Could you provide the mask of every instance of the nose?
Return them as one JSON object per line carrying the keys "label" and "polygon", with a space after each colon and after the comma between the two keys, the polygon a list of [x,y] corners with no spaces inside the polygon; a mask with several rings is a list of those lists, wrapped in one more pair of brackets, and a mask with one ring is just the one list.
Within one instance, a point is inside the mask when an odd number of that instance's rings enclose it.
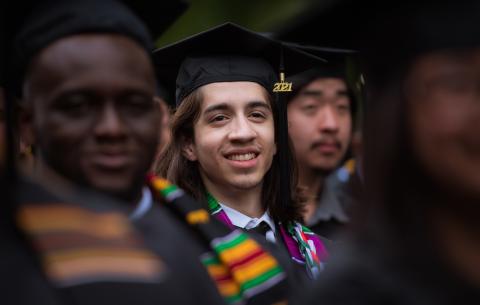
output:
{"label": "nose", "polygon": [[249,142],[256,138],[257,134],[248,118],[242,116],[237,118],[233,121],[231,125],[231,129],[228,135],[229,140],[235,142]]}
{"label": "nose", "polygon": [[322,111],[319,112],[320,116],[319,121],[318,119],[319,124],[318,126],[321,131],[326,132],[335,133],[338,131],[339,127],[338,115],[334,106],[330,105],[326,105]]}
{"label": "nose", "polygon": [[118,112],[115,108],[115,106],[110,103],[106,103],[103,108],[94,128],[94,132],[97,137],[103,139],[116,139],[125,137],[126,133],[126,127]]}

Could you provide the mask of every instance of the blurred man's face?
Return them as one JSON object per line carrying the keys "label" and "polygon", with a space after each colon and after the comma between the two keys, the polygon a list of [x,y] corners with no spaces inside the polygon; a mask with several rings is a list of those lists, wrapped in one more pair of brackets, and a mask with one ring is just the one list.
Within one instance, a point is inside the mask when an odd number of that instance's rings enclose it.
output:
{"label": "blurred man's face", "polygon": [[26,99],[32,109],[32,126],[41,157],[47,165],[66,178],[125,199],[131,199],[144,180],[144,176],[154,157],[158,136],[159,116],[158,109],[153,101],[155,80],[151,62],[146,52],[134,42],[126,37],[115,35],[84,34],[65,38],[55,42],[40,53],[33,63],[24,91]]}
{"label": "blurred man's face", "polygon": [[334,78],[321,78],[313,81],[300,91],[295,98],[289,102],[288,109],[289,133],[293,143],[300,170],[307,169],[316,170],[327,173],[335,169],[344,156],[349,145],[352,131],[351,107],[346,85],[342,79]]}
{"label": "blurred man's face", "polygon": [[424,168],[433,178],[443,186],[465,195],[472,195],[480,199],[480,72],[480,49],[465,51],[435,52],[420,58],[414,63],[408,79],[406,88],[408,100],[411,136],[413,143],[413,149]]}

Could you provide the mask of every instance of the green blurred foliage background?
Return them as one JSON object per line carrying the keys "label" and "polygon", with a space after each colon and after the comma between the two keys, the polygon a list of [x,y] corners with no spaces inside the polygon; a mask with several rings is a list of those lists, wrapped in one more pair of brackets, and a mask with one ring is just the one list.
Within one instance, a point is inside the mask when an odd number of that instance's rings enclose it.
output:
{"label": "green blurred foliage background", "polygon": [[305,12],[314,5],[315,0],[190,0],[190,6],[183,15],[179,17],[175,23],[156,41],[157,47],[161,47],[191,35],[228,21],[236,23],[254,31],[267,32],[274,30],[282,26],[282,23],[286,23]]}

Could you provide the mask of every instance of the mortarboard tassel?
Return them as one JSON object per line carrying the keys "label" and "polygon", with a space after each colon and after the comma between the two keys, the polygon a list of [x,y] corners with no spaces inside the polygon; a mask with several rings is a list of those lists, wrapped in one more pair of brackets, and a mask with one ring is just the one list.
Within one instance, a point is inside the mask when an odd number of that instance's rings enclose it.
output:
{"label": "mortarboard tassel", "polygon": [[292,164],[288,154],[289,146],[288,125],[286,93],[292,91],[292,83],[285,82],[284,65],[284,54],[283,46],[281,46],[280,55],[280,64],[279,68],[280,76],[280,82],[276,83],[273,90],[276,95],[276,101],[278,109],[278,122],[276,130],[277,135],[277,151],[279,163],[280,179],[280,192],[278,195],[278,199],[282,212],[282,218],[289,218],[284,214],[290,213],[292,196],[291,195],[290,179]]}

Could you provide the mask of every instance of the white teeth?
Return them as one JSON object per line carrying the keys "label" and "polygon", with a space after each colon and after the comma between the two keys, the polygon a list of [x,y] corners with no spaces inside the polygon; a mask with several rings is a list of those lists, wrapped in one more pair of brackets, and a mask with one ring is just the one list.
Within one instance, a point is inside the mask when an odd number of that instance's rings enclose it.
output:
{"label": "white teeth", "polygon": [[246,161],[254,159],[256,156],[256,154],[254,153],[249,153],[245,154],[237,154],[228,156],[228,159],[236,161]]}

